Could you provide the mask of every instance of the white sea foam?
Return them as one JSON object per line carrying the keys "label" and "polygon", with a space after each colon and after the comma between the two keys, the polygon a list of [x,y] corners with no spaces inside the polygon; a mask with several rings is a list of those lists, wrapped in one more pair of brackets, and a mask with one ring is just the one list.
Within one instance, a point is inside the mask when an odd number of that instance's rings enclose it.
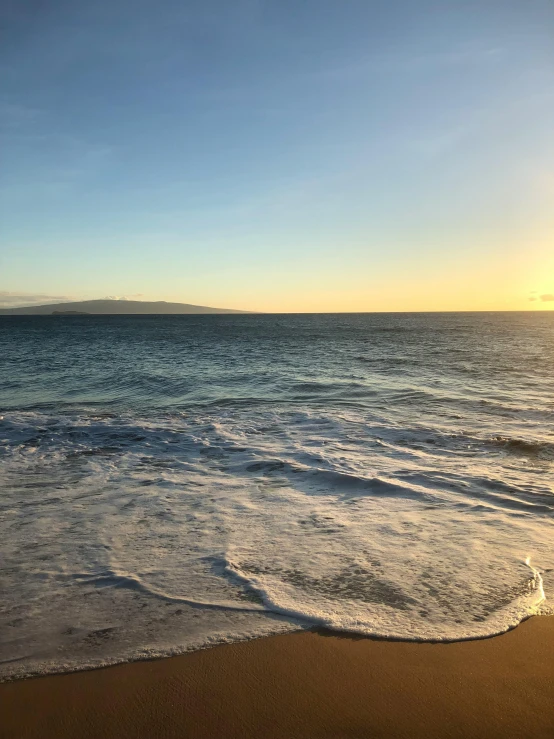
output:
{"label": "white sea foam", "polygon": [[3,555],[2,675],[6,676],[75,668],[180,652],[210,644],[313,626],[391,638],[442,640],[479,638],[507,630],[528,616],[548,608],[554,559],[551,543],[554,501],[548,460],[522,458],[501,444],[491,452],[490,435],[457,435],[448,424],[434,429],[396,427],[389,421],[350,410],[329,414],[307,410],[228,410],[211,413],[107,416],[89,410],[63,414],[7,412],[2,422],[4,491],[0,513]]}

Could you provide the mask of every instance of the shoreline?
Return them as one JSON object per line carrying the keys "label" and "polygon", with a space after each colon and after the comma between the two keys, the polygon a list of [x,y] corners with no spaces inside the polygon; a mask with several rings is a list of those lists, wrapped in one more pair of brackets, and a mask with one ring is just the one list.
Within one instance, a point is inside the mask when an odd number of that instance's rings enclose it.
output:
{"label": "shoreline", "polygon": [[275,637],[301,633],[309,633],[325,637],[335,637],[339,639],[366,640],[392,643],[444,645],[495,639],[517,629],[529,620],[546,616],[554,617],[554,613],[533,613],[526,616],[520,621],[501,632],[483,635],[440,639],[426,639],[368,634],[333,629],[325,626],[299,626],[293,630],[240,637],[229,641],[225,640],[208,642],[199,642],[196,646],[164,651],[150,655],[146,655],[115,658],[111,661],[98,661],[80,666],[62,666],[44,671],[39,669],[0,676],[0,687],[4,684],[50,677],[65,676],[144,662],[154,662],[183,657],[202,651]]}
{"label": "shoreline", "polygon": [[533,617],[501,635],[482,639],[442,643],[396,641],[323,631],[301,631],[211,647],[172,657],[123,663],[95,669],[20,679],[0,684],[0,738],[7,739],[39,738],[162,737],[349,737],[511,737],[519,739],[554,736],[554,616]]}

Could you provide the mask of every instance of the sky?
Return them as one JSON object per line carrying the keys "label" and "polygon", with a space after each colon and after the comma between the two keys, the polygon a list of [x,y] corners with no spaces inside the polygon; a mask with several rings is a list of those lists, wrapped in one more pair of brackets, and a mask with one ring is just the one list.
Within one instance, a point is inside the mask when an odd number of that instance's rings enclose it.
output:
{"label": "sky", "polygon": [[554,310],[554,3],[550,0],[162,0],[99,0],[89,3],[66,0],[3,0],[0,13],[0,307],[107,297],[172,301],[262,311]]}

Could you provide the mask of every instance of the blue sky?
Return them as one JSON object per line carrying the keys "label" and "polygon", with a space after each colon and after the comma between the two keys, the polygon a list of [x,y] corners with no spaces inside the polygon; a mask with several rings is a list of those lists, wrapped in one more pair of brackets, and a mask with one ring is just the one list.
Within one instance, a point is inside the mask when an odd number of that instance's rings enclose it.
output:
{"label": "blue sky", "polygon": [[4,28],[0,56],[0,129],[3,164],[0,173],[0,305],[113,296],[162,299],[255,310],[396,310],[552,308],[554,288],[554,4],[549,0],[413,1],[363,2],[356,0],[153,2],[125,0],[45,3],[4,1]]}

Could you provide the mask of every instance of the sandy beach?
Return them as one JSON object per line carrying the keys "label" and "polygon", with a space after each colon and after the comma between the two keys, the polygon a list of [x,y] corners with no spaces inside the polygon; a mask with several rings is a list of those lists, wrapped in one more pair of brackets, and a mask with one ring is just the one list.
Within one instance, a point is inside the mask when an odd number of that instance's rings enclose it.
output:
{"label": "sandy beach", "polygon": [[95,738],[260,737],[378,737],[551,738],[554,734],[554,617],[537,617],[503,635],[485,640],[443,644],[391,642],[321,633],[302,632],[221,646],[163,660],[125,664],[98,670],[17,681],[0,685],[1,739]]}

